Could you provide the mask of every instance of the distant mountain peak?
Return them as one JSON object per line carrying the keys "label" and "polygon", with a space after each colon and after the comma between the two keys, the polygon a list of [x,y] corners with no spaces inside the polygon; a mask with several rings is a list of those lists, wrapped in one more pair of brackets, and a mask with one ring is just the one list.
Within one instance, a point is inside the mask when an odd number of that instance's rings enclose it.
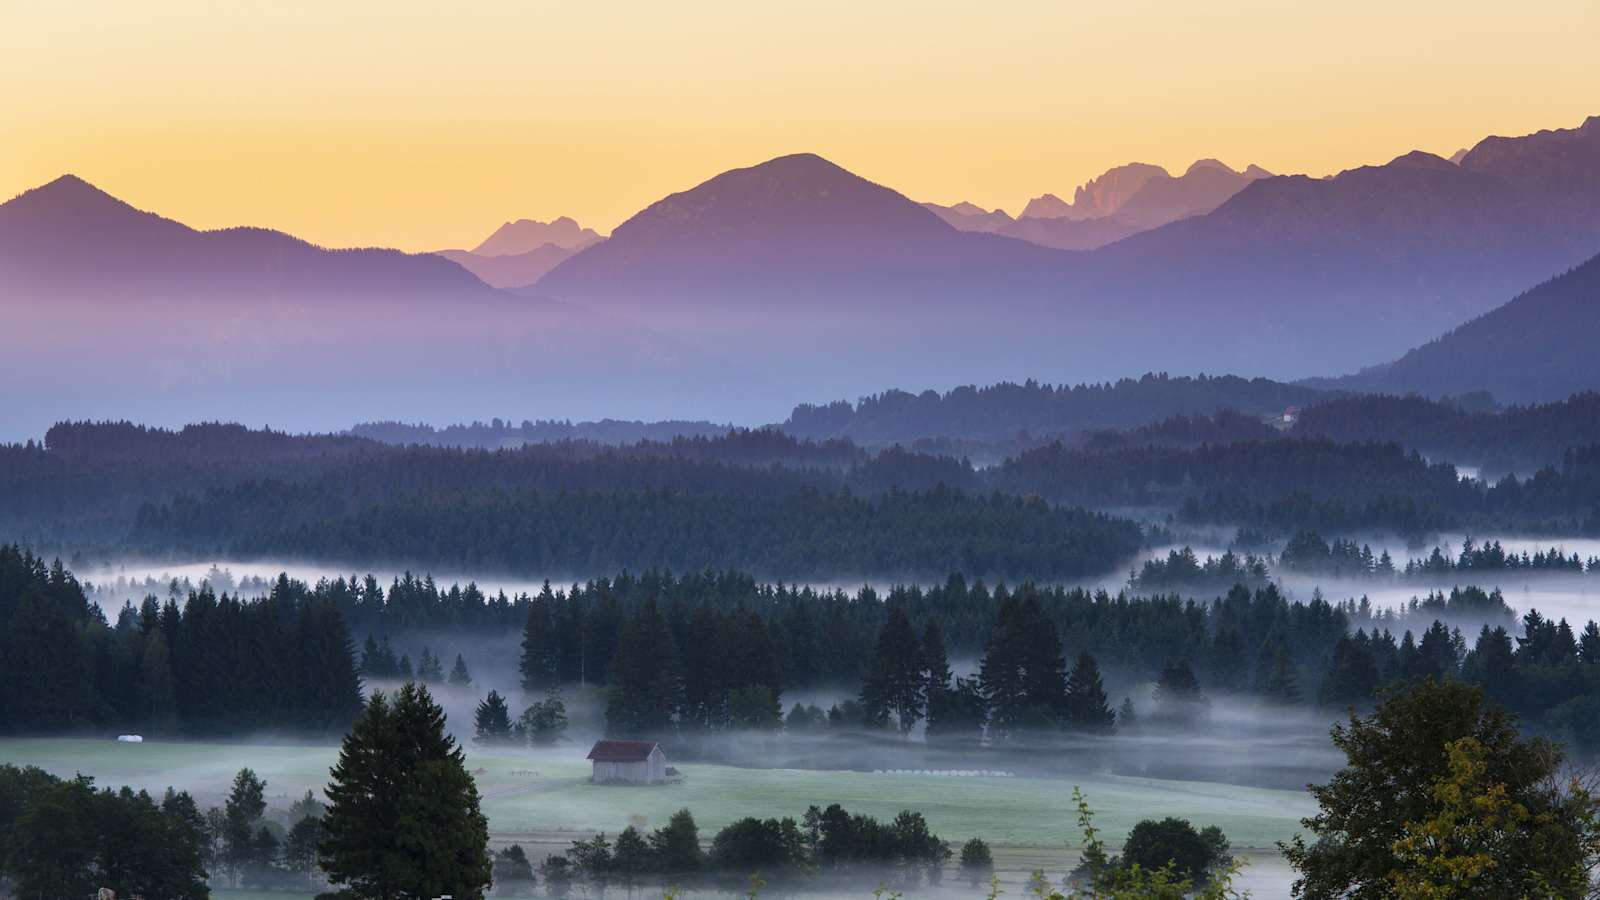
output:
{"label": "distant mountain peak", "polygon": [[1191,174],[1204,169],[1218,169],[1233,174],[1240,174],[1219,160],[1212,158],[1206,158],[1197,160],[1188,167],[1185,174]]}
{"label": "distant mountain peak", "polygon": [[566,250],[576,250],[601,240],[601,236],[592,229],[581,227],[573,218],[561,216],[549,222],[526,219],[505,222],[471,252],[479,256],[489,257],[525,254],[551,244]]}
{"label": "distant mountain peak", "polygon": [[1253,179],[1257,179],[1273,177],[1273,173],[1258,165],[1252,163],[1247,166],[1243,173],[1247,177]]}
{"label": "distant mountain peak", "polygon": [[11,203],[22,201],[32,204],[79,208],[96,205],[111,208],[133,209],[132,207],[77,175],[69,173],[64,174],[49,182],[19,194]]}
{"label": "distant mountain peak", "polygon": [[1445,170],[1456,168],[1456,164],[1435,154],[1420,150],[1413,150],[1390,161],[1387,166],[1398,168],[1411,168]]}
{"label": "distant mountain peak", "polygon": [[1047,193],[1038,197],[1032,198],[1026,205],[1021,214],[1021,218],[1041,218],[1046,219],[1068,217],[1073,213],[1071,204],[1052,193]]}

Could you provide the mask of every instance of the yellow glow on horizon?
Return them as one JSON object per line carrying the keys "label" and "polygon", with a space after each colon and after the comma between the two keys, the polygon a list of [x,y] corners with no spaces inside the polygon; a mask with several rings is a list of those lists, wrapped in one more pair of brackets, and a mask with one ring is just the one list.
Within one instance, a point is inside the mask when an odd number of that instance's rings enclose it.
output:
{"label": "yellow glow on horizon", "polygon": [[135,204],[203,228],[247,224],[275,227],[330,246],[382,245],[421,250],[474,245],[506,218],[570,216],[605,232],[648,203],[730,168],[808,150],[922,201],[971,201],[1017,213],[1031,195],[1062,193],[1111,166],[1139,159],[1180,171],[1198,157],[1320,175],[1422,149],[1446,155],[1485,136],[1573,126],[1600,110],[1600,5],[1591,0],[1551,0],[1515,11],[1484,2],[1352,2],[1318,5],[1259,2],[1016,2],[979,8],[961,2],[538,4],[490,0],[457,8],[412,2],[116,2],[0,0],[0,196],[7,197],[70,171]]}

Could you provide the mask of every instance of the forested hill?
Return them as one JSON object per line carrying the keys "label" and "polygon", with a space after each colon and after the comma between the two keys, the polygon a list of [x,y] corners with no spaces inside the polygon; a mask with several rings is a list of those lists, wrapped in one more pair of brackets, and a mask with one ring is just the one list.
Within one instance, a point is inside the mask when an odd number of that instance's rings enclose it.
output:
{"label": "forested hill", "polygon": [[1600,388],[1600,364],[1594,352],[1592,336],[1600,326],[1600,256],[1595,257],[1395,360],[1345,377],[1319,380],[1314,384],[1335,389],[1421,393],[1430,396],[1487,390],[1504,399],[1522,402],[1550,401],[1573,392]]}
{"label": "forested hill", "polygon": [[488,423],[476,422],[436,427],[422,423],[413,424],[390,421],[359,423],[351,429],[350,434],[390,444],[405,445],[412,444],[487,449],[519,446],[526,443],[549,443],[565,441],[580,441],[614,445],[632,444],[642,441],[669,442],[680,437],[716,437],[728,433],[733,427],[700,420],[643,421],[606,419],[591,421],[524,420],[517,424],[495,418]]}
{"label": "forested hill", "polygon": [[1326,395],[1316,390],[1260,378],[1250,379],[1234,376],[1176,377],[1162,373],[1098,384],[1053,385],[1036,382],[1002,383],[984,387],[964,386],[942,393],[929,390],[914,394],[895,389],[850,402],[798,406],[781,428],[794,435],[814,439],[843,436],[861,445],[908,444],[925,439],[1010,444],[1023,435],[1038,439],[1069,438],[1094,430],[1132,428],[1180,415],[1210,415],[1225,409],[1257,416],[1281,415],[1287,407],[1312,403]]}
{"label": "forested hill", "polygon": [[[655,566],[679,570],[737,565],[768,578],[925,577],[956,567],[987,578],[1066,578],[1115,571],[1144,541],[1139,526],[1115,516],[1132,507],[1157,519],[1252,528],[1270,539],[1309,529],[1332,535],[1372,527],[1420,536],[1445,528],[1593,531],[1600,527],[1600,482],[1595,445],[1575,445],[1532,474],[1491,483],[1463,481],[1449,463],[1432,461],[1396,442],[1301,438],[1246,416],[1229,414],[1205,419],[1179,418],[1125,434],[1041,446],[991,467],[895,447],[870,453],[845,440],[809,441],[768,430],[613,447],[572,441],[493,451],[389,445],[352,437],[298,437],[212,425],[176,433],[76,424],[51,433],[63,446],[0,446],[0,539],[112,558],[130,553],[160,558],[289,557],[380,567],[443,567],[563,575]],[[1578,397],[1562,409],[1507,412],[1556,445],[1586,432],[1566,421],[1593,403]],[[1330,429],[1356,412],[1322,418]]]}
{"label": "forested hill", "polygon": [[1335,396],[1304,408],[1290,433],[1299,436],[1323,436],[1339,441],[1392,441],[1432,458],[1481,468],[1485,475],[1497,476],[1510,472],[1530,473],[1541,467],[1560,465],[1570,448],[1600,443],[1600,392],[1586,391],[1555,402],[1497,408],[1489,394],[1463,395],[1455,399],[1433,400],[1414,395],[1404,396],[1356,394]]}

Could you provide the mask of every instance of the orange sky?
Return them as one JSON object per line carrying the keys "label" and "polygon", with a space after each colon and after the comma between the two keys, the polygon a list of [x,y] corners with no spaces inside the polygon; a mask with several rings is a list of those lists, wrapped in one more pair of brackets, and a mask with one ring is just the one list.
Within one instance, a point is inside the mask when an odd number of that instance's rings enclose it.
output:
{"label": "orange sky", "polygon": [[1318,175],[1418,148],[1446,154],[1484,135],[1573,126],[1600,109],[1600,2],[1555,0],[1508,7],[1484,2],[1085,2],[811,2],[549,3],[489,0],[457,5],[370,0],[238,2],[100,2],[0,0],[0,195],[8,196],[70,170],[133,203],[205,228],[246,223],[279,228],[328,245],[387,245],[416,250],[475,244],[504,218],[568,215],[606,231],[648,202],[734,166],[807,149],[922,200],[969,200],[1018,212],[1030,195],[1066,192],[1109,166],[1137,159],[1179,168],[1200,156]]}

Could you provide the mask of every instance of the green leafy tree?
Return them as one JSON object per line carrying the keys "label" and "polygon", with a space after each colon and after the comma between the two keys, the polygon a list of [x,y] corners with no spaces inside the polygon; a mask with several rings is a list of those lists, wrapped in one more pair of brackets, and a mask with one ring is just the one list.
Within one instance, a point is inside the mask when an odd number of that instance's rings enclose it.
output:
{"label": "green leafy tree", "polygon": [[495,854],[493,864],[493,879],[496,896],[517,896],[532,893],[536,880],[532,866],[523,848],[518,844],[513,844]]}
{"label": "green leafy tree", "polygon": [[283,855],[285,867],[292,873],[298,875],[303,883],[309,886],[317,867],[318,855],[318,848],[323,839],[323,830],[320,818],[315,816],[304,816],[294,821],[288,832],[284,842]]}
{"label": "green leafy tree", "polygon": [[1487,702],[1479,689],[1459,682],[1427,680],[1386,695],[1367,718],[1355,715],[1332,729],[1332,740],[1348,762],[1328,783],[1309,788],[1321,809],[1302,823],[1312,840],[1300,835],[1281,847],[1298,874],[1295,895],[1307,898],[1417,896],[1444,897],[1585,897],[1589,872],[1600,856],[1600,835],[1595,822],[1595,799],[1581,785],[1557,779],[1563,753],[1544,738],[1522,739],[1510,714]]}
{"label": "green leafy tree", "polygon": [[1228,840],[1214,825],[1197,831],[1188,820],[1169,817],[1159,820],[1142,820],[1133,827],[1124,843],[1120,863],[1124,867],[1137,865],[1149,872],[1169,867],[1177,877],[1195,883],[1202,883],[1208,880],[1212,872],[1221,869],[1232,861],[1228,853]]}
{"label": "green leafy tree", "polygon": [[550,746],[561,740],[568,726],[566,708],[559,689],[553,687],[546,690],[545,699],[526,708],[519,720],[518,726],[528,742],[536,746]]}
{"label": "green leafy tree", "polygon": [[978,838],[972,838],[963,845],[959,853],[958,865],[963,877],[967,878],[971,886],[975,887],[979,884],[988,882],[994,873],[994,865],[991,851],[987,843]]}
{"label": "green leafy tree", "polygon": [[480,811],[478,791],[465,766],[464,755],[446,731],[444,713],[423,685],[408,684],[395,692],[393,701],[376,691],[344,742],[327,791],[329,803],[320,855],[323,870],[344,896],[361,900],[417,900],[449,894],[461,900],[481,900],[492,875],[486,819]]}
{"label": "green leafy tree", "polygon": [[652,863],[650,845],[635,827],[629,826],[618,835],[611,857],[611,870],[626,884],[630,886],[636,884],[640,877],[650,871]]}
{"label": "green leafy tree", "polygon": [[696,872],[702,868],[705,861],[699,838],[698,826],[689,810],[682,808],[670,817],[667,825],[653,831],[648,839],[656,870],[672,874]]}

